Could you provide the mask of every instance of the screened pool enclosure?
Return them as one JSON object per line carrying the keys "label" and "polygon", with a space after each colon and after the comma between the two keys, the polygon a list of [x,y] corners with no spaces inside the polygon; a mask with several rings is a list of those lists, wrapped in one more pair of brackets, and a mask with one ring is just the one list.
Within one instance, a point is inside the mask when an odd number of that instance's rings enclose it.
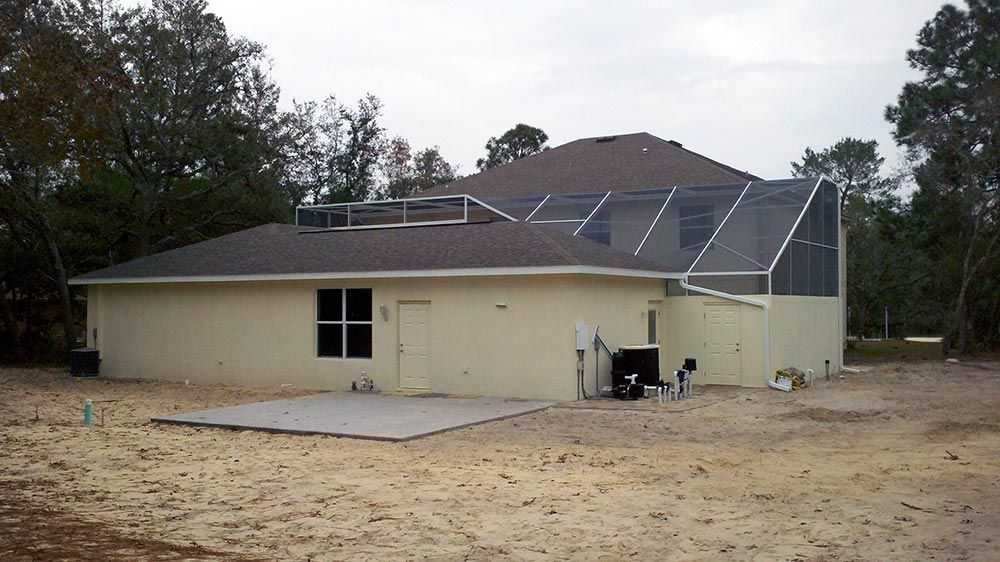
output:
{"label": "screened pool enclosure", "polygon": [[335,229],[374,228],[460,223],[487,220],[512,220],[532,223],[572,235],[584,237],[660,264],[690,284],[731,294],[763,294],[837,297],[839,289],[839,191],[836,185],[824,179],[787,179],[714,186],[674,187],[596,193],[560,194],[512,199],[477,198],[466,195],[301,207],[296,210],[298,225]]}

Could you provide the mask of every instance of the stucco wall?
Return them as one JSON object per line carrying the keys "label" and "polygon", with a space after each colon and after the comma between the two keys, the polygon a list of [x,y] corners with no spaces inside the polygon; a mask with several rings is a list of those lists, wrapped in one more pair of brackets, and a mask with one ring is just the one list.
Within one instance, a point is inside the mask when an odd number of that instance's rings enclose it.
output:
{"label": "stucco wall", "polygon": [[772,350],[772,370],[793,366],[802,370],[813,369],[817,378],[822,377],[825,371],[825,360],[830,360],[831,372],[840,371],[841,350],[840,299],[828,297],[775,296],[771,298]]}
{"label": "stucco wall", "polygon": [[[373,378],[377,387],[394,391],[398,386],[398,301],[431,301],[431,390],[438,392],[570,400],[577,396],[575,323],[602,324],[602,332],[611,347],[644,341],[647,326],[643,314],[648,301],[663,297],[663,280],[566,275],[328,281],[193,283],[94,286],[88,289],[88,339],[93,346],[93,330],[97,328],[103,374],[114,377],[149,378],[268,387],[288,382],[304,388],[345,389],[364,374]],[[365,287],[373,288],[373,357],[369,359],[316,358],[315,301],[316,288]],[[588,350],[587,372],[592,375],[594,351]],[[388,321],[379,316],[379,304],[389,307]]]}
{"label": "stucco wall", "polygon": [[[692,357],[697,360],[699,367],[707,365],[705,322],[705,304],[710,303],[739,305],[740,319],[740,361],[742,386],[763,386],[763,313],[761,308],[714,297],[693,295],[670,297],[665,300],[663,348],[661,360],[661,372],[673,371],[682,367],[685,358]],[[697,371],[692,379],[695,384],[704,384],[705,373]],[[770,301],[768,296],[754,296],[755,300]]]}
{"label": "stucco wall", "polygon": [[[824,374],[826,359],[831,361],[831,373],[840,369],[841,328],[839,310],[841,299],[830,297],[774,296],[753,296],[754,300],[770,303],[771,371],[792,366],[805,370],[812,368],[818,378]],[[705,303],[740,304],[740,349],[741,385],[745,387],[760,387],[765,385],[763,373],[763,313],[762,308],[714,297],[693,295],[666,298],[664,343],[660,371],[679,369],[686,357],[696,357],[700,366],[707,365],[705,341],[704,309]],[[696,373],[693,381],[697,384],[705,383],[704,373]]]}

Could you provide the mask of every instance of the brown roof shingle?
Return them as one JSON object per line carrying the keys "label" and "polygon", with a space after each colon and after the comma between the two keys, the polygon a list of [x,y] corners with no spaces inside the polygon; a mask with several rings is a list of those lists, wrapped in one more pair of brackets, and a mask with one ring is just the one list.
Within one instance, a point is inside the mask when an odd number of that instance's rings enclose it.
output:
{"label": "brown roof shingle", "polygon": [[72,284],[86,284],[93,280],[267,275],[272,276],[303,274],[499,268],[581,266],[660,272],[668,271],[663,266],[584,238],[572,236],[531,224],[516,222],[485,222],[466,224],[395,228],[318,231],[312,228],[281,224],[268,224],[91,272],[74,278]]}
{"label": "brown roof shingle", "polygon": [[678,143],[661,139],[648,133],[641,133],[580,139],[522,159],[417,193],[415,197],[464,194],[485,198],[508,198],[554,194],[583,193],[664,187],[710,185],[745,182],[761,178],[725,165],[684,148]]}

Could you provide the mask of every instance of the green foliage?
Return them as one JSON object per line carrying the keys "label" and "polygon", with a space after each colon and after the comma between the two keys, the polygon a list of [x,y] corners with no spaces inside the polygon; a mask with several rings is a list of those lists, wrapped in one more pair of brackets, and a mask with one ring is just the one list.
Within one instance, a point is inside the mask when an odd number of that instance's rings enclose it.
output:
{"label": "green foliage", "polygon": [[915,342],[898,339],[891,339],[878,341],[855,341],[845,352],[845,362],[866,361],[894,361],[917,360],[941,360],[944,356],[942,343]]}
{"label": "green foliage", "polygon": [[387,181],[385,189],[381,195],[387,199],[400,199],[413,195],[422,190],[453,181],[458,178],[455,168],[441,156],[439,146],[430,147],[413,154],[408,142],[400,136],[391,141],[385,166]]}
{"label": "green foliage", "polygon": [[546,145],[549,136],[541,129],[522,123],[505,132],[499,137],[490,137],[485,146],[487,153],[486,157],[477,160],[477,166],[481,171],[501,165],[549,149]]}
{"label": "green foliage", "polygon": [[916,163],[913,173],[918,189],[911,202],[918,248],[934,262],[932,292],[937,296],[952,301],[948,332],[956,337],[959,350],[965,353],[979,341],[997,341],[1000,297],[996,280],[1000,232],[1000,61],[1000,3],[988,0],[970,0],[966,10],[947,4],[919,31],[916,48],[906,52],[911,66],[923,74],[922,80],[906,83],[895,104],[886,108],[886,117],[895,127],[894,136]]}
{"label": "green foliage", "polygon": [[814,177],[823,176],[839,185],[841,192],[841,204],[843,208],[857,198],[868,200],[887,196],[891,190],[891,183],[881,176],[881,167],[885,159],[879,155],[877,141],[845,137],[832,146],[817,152],[807,146],[800,162],[791,162],[793,176],[799,177]]}
{"label": "green foliage", "polygon": [[[381,102],[370,94],[350,108],[330,97],[322,103],[300,103],[290,113],[278,109],[279,90],[269,76],[269,61],[259,43],[231,35],[218,17],[208,11],[205,0],[158,0],[127,8],[111,0],[0,0],[0,329],[0,357],[30,359],[40,352],[58,353],[76,344],[82,303],[66,286],[70,276],[268,222],[292,220],[294,205],[371,199],[396,189],[406,194],[455,177],[453,168],[439,156],[436,146],[406,157],[405,175],[389,177],[386,132],[380,123]],[[65,340],[61,350],[52,345],[50,336],[58,322]]]}
{"label": "green foliage", "polygon": [[294,112],[290,117],[289,134],[291,141],[287,155],[284,187],[287,197],[293,205],[310,204],[322,204],[369,200],[377,194],[380,168],[388,145],[384,128],[380,123],[382,104],[378,98],[370,94],[358,101],[356,108],[345,106],[331,96],[319,104],[312,102],[296,104]]}

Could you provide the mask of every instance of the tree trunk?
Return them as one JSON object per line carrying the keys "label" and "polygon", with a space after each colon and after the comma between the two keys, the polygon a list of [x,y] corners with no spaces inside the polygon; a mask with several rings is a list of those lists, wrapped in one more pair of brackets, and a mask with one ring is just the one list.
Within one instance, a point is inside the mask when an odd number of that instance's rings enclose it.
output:
{"label": "tree trunk", "polygon": [[956,303],[955,316],[955,323],[958,334],[958,339],[957,348],[959,353],[963,355],[967,353],[968,339],[968,330],[966,298],[967,292],[967,284],[963,283],[962,289],[961,289]]}
{"label": "tree trunk", "polygon": [[17,322],[11,303],[7,298],[7,289],[2,285],[0,285],[0,314],[3,318],[3,322],[5,330],[8,334],[10,339],[13,358],[16,363],[23,363],[25,360],[25,355]]}
{"label": "tree trunk", "polygon": [[52,264],[55,275],[60,301],[62,322],[64,330],[65,342],[67,352],[77,346],[77,336],[67,275],[58,246],[52,238],[46,232],[44,239]]}

